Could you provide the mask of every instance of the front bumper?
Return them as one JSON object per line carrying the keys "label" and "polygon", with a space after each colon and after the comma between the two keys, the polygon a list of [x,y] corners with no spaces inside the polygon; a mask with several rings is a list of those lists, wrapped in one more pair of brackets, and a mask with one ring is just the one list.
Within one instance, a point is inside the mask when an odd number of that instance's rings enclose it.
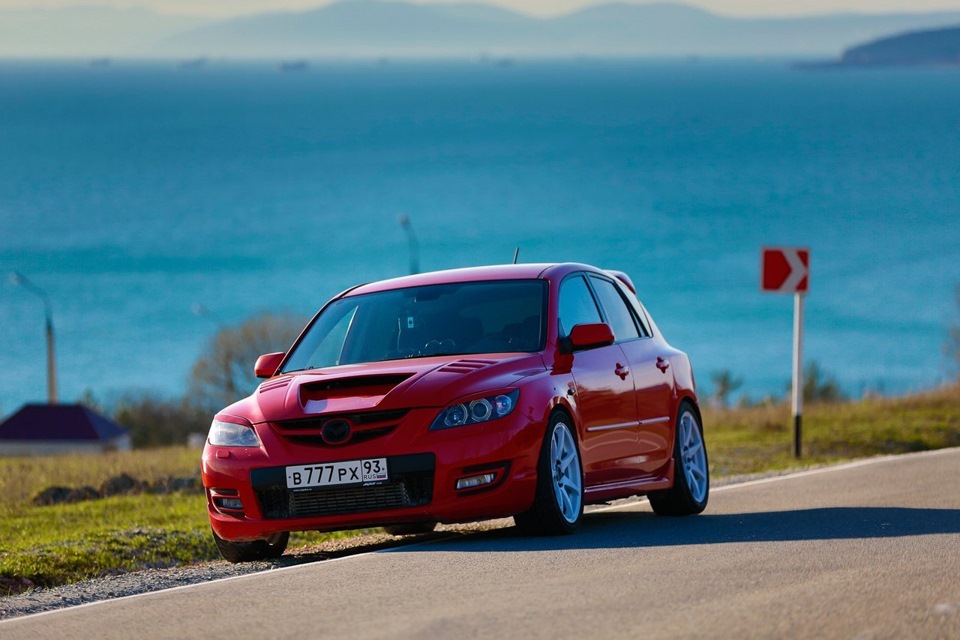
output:
{"label": "front bumper", "polygon": [[[436,414],[436,409],[411,410],[388,435],[344,446],[311,446],[297,443],[285,438],[268,423],[255,427],[262,444],[259,448],[216,447],[208,444],[203,453],[202,473],[212,527],[220,538],[237,541],[262,539],[276,532],[310,530],[326,531],[422,521],[463,522],[515,515],[531,507],[536,489],[536,467],[546,424],[532,421],[520,411],[491,422],[429,432],[427,428]],[[286,466],[386,457],[390,478],[384,483],[372,486],[346,485],[293,491],[286,488]],[[457,489],[457,480],[493,473],[493,479],[481,486]]]}

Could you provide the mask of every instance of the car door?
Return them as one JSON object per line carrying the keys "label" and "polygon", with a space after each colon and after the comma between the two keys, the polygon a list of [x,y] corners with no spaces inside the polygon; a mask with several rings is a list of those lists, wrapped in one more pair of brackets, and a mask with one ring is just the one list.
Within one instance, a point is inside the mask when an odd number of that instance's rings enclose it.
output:
{"label": "car door", "polygon": [[617,285],[610,279],[591,274],[589,280],[602,308],[603,313],[628,361],[634,383],[638,422],[636,431],[637,457],[631,460],[631,464],[636,464],[645,476],[658,476],[669,461],[672,443],[673,423],[671,416],[673,401],[673,377],[669,369],[669,362],[661,353],[657,342],[652,339],[643,322],[638,319]]}
{"label": "car door", "polygon": [[[621,463],[635,451],[637,420],[633,379],[629,371],[628,360],[618,344],[579,350],[573,354],[571,373],[574,379],[576,404],[579,420],[581,451],[586,483],[590,486],[619,482],[636,477],[637,470]],[[566,277],[560,287],[559,311],[560,335],[567,336],[574,325],[603,322],[595,297],[582,274],[576,274]]]}

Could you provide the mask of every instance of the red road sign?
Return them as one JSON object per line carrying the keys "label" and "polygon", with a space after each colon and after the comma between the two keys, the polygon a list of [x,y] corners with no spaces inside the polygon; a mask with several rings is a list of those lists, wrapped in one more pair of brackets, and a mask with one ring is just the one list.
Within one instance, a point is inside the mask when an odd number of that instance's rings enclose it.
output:
{"label": "red road sign", "polygon": [[762,267],[761,290],[765,292],[788,293],[807,293],[809,285],[809,249],[797,247],[763,247],[762,252]]}

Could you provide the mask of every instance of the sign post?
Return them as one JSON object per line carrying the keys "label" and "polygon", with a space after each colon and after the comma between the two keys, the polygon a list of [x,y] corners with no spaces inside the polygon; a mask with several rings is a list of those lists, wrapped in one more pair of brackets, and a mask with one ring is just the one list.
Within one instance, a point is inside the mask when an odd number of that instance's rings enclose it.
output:
{"label": "sign post", "polygon": [[802,355],[803,333],[804,298],[809,286],[809,249],[796,247],[766,247],[761,249],[761,290],[765,292],[794,294],[793,361],[792,396],[792,410],[794,426],[793,454],[797,459],[802,455],[803,362]]}
{"label": "sign post", "polygon": [[802,344],[803,340],[803,326],[804,294],[797,292],[794,296],[793,358],[792,405],[792,410],[794,425],[794,434],[793,451],[794,457],[799,459],[802,455],[802,430],[803,376]]}

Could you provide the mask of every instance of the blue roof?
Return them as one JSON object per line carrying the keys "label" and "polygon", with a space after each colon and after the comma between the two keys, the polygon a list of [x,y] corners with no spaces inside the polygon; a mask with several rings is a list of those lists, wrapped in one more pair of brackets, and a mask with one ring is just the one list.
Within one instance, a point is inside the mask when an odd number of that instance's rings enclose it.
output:
{"label": "blue roof", "polygon": [[56,440],[109,441],[128,433],[127,429],[83,405],[77,404],[27,404],[0,425],[0,440],[28,440],[35,441]]}

